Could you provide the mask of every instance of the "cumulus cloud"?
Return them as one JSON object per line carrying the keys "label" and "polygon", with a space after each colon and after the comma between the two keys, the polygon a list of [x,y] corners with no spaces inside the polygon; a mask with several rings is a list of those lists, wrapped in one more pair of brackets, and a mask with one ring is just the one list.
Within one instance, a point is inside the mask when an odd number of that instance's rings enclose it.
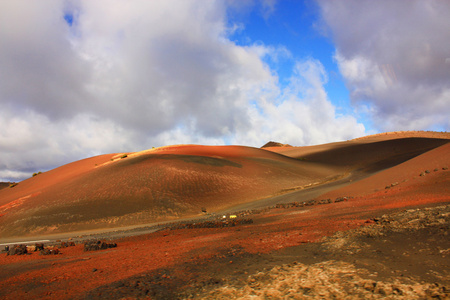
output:
{"label": "cumulus cloud", "polygon": [[368,111],[376,126],[381,130],[450,129],[450,67],[447,61],[450,51],[450,31],[445,28],[450,28],[450,2],[434,0],[428,1],[391,1],[387,0],[377,1],[364,0],[338,1],[319,1],[323,19],[330,29],[337,49],[335,58],[350,90],[353,103]]}
{"label": "cumulus cloud", "polygon": [[339,140],[350,139],[364,134],[365,128],[352,116],[341,116],[337,114],[335,106],[330,102],[324,87],[328,80],[327,74],[321,62],[312,58],[296,63],[293,74],[288,85],[276,95],[270,94],[262,95],[259,99],[258,105],[254,106],[251,116],[253,127],[261,129],[252,133],[253,135],[238,133],[238,142],[252,140],[255,144],[263,137],[266,141],[275,140],[296,145],[307,145],[325,143],[333,140],[333,137],[339,136]]}
{"label": "cumulus cloud", "polygon": [[270,139],[297,145],[311,144],[350,138],[364,134],[364,128],[351,116],[338,116],[324,89],[328,76],[320,62],[312,59],[298,62],[289,85],[285,88],[279,85],[277,75],[265,61],[269,57],[275,61],[279,56],[290,57],[287,49],[265,45],[239,46],[229,40],[228,35],[232,30],[227,23],[227,2],[215,1],[137,1],[132,4],[122,1],[81,1],[67,2],[46,0],[38,3],[31,1],[13,1],[0,3],[0,124],[0,180],[19,180],[30,176],[32,172],[46,170],[85,157],[105,153],[143,150],[155,146],[184,143],[215,144],[237,144],[260,146]]}

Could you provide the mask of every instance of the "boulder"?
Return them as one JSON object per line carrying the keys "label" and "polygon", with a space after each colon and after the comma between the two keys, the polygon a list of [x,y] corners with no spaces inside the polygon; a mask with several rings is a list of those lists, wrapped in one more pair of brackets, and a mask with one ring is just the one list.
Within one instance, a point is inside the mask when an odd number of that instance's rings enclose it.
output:
{"label": "boulder", "polygon": [[28,253],[26,245],[14,245],[12,248],[11,247],[7,253],[7,255],[23,255]]}
{"label": "boulder", "polygon": [[95,251],[100,250],[117,247],[117,244],[115,243],[108,243],[104,241],[96,240],[92,241],[89,241],[84,244],[84,251]]}

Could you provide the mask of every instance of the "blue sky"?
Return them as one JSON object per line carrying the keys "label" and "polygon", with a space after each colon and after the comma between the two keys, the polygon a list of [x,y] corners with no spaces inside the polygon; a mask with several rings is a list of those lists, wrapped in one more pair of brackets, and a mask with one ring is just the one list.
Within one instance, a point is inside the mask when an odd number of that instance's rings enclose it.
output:
{"label": "blue sky", "polygon": [[224,0],[208,1],[186,0],[149,1],[99,0],[46,0],[42,1],[2,1],[0,5],[0,181],[16,181],[30,177],[34,172],[47,170],[82,158],[105,153],[131,152],[165,145],[190,143],[212,145],[236,144],[259,147],[271,140],[301,146],[346,140],[378,132],[405,130],[449,130],[450,96],[450,2],[435,0],[354,0],[278,1],[274,0],[246,1]]}
{"label": "blue sky", "polygon": [[[350,105],[349,94],[334,58],[336,49],[331,37],[325,31],[321,22],[320,9],[317,3],[313,1],[293,1],[287,0],[274,3],[273,12],[264,12],[262,5],[244,13],[230,13],[228,21],[230,25],[238,23],[242,28],[231,35],[230,39],[239,45],[246,46],[259,43],[276,47],[283,47],[290,53],[284,57],[282,56],[275,62],[269,58],[264,61],[278,74],[280,85],[285,86],[291,77],[295,61],[311,58],[319,60],[327,70],[328,80],[325,86],[328,96],[339,112],[343,114],[352,114],[353,110]],[[364,124],[369,133],[374,131],[369,121],[363,116],[357,120]]]}

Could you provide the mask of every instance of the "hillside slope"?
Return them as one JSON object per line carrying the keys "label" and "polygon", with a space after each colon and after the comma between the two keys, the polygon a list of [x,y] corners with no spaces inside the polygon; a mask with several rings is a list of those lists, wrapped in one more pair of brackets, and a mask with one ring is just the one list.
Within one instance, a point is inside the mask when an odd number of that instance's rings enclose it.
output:
{"label": "hillside slope", "polygon": [[109,155],[101,156],[72,163],[42,174],[19,183],[16,187],[0,190],[0,233],[3,237],[27,234],[37,234],[122,226],[169,220],[182,217],[199,215],[205,209],[209,212],[272,195],[288,189],[326,180],[335,173],[326,167],[302,161],[260,149],[237,146],[204,146],[185,145],[160,148],[136,153]]}
{"label": "hillside slope", "polygon": [[0,190],[0,233],[1,237],[26,236],[138,225],[202,215],[202,211],[212,213],[286,193],[311,187],[320,187],[324,183],[338,179],[347,180],[370,177],[378,172],[395,166],[448,143],[447,138],[401,137],[397,138],[360,140],[305,147],[278,147],[262,149],[240,146],[211,146],[183,145],[163,147],[139,152],[102,155],[71,163],[20,182],[17,186]]}

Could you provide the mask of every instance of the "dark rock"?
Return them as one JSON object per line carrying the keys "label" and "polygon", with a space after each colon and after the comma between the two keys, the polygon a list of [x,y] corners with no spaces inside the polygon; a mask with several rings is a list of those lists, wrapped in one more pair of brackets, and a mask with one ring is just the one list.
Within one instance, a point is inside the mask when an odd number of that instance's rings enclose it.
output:
{"label": "dark rock", "polygon": [[44,250],[44,244],[42,243],[36,243],[35,246],[35,251],[39,251]]}
{"label": "dark rock", "polygon": [[318,203],[319,204],[328,204],[332,202],[331,199],[321,199],[323,200],[319,200]]}
{"label": "dark rock", "polygon": [[171,230],[182,229],[209,228],[214,228],[233,227],[239,225],[250,224],[254,223],[252,219],[225,219],[227,220],[213,221],[207,221],[195,223],[181,223],[175,224],[171,226],[170,227]]}
{"label": "dark rock", "polygon": [[315,204],[316,204],[316,200],[309,200],[311,201],[303,202],[304,206],[311,206]]}
{"label": "dark rock", "polygon": [[96,240],[94,241],[89,241],[84,244],[84,251],[94,251],[117,247],[117,244],[115,243],[108,243],[104,241]]}
{"label": "dark rock", "polygon": [[40,251],[40,255],[56,255],[62,253],[57,249],[52,249],[46,248]]}
{"label": "dark rock", "polygon": [[7,254],[8,255],[23,255],[28,253],[26,245],[15,245],[11,248],[10,248]]}

